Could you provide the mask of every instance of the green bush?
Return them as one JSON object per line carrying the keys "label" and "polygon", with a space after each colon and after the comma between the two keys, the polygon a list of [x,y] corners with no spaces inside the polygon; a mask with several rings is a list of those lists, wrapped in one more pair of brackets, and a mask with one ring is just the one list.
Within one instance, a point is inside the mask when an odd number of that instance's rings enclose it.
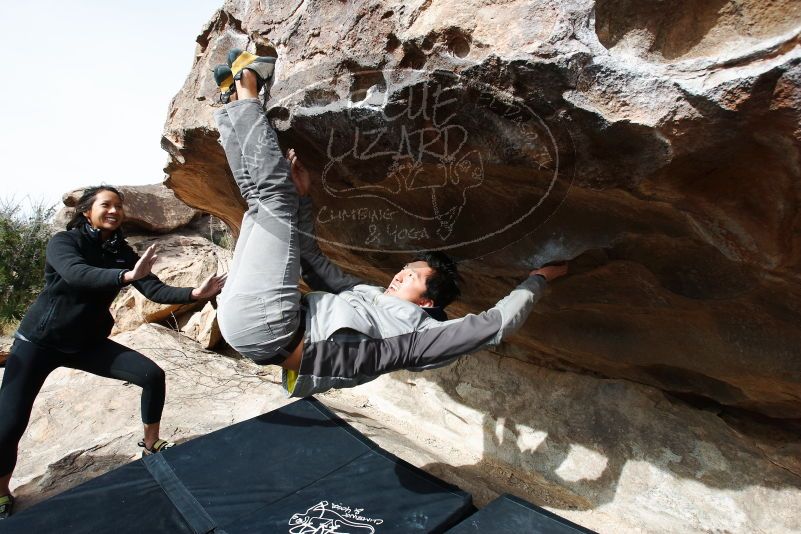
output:
{"label": "green bush", "polygon": [[56,208],[47,206],[42,202],[31,204],[28,210],[23,210],[23,203],[13,200],[0,200],[0,328],[4,331],[18,322],[43,287],[46,245],[53,231],[51,220]]}
{"label": "green bush", "polygon": [[209,240],[215,244],[230,251],[234,250],[236,242],[230,230],[221,219],[209,215]]}

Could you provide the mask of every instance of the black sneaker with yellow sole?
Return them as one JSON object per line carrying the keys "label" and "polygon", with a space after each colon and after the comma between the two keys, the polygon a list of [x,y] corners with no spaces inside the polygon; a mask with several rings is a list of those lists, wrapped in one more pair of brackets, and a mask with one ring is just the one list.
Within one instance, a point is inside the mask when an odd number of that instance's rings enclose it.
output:
{"label": "black sneaker with yellow sole", "polygon": [[142,457],[143,457],[161,452],[169,448],[171,448],[176,444],[162,439],[158,439],[151,447],[147,447],[143,439],[138,444],[139,447],[142,447]]}

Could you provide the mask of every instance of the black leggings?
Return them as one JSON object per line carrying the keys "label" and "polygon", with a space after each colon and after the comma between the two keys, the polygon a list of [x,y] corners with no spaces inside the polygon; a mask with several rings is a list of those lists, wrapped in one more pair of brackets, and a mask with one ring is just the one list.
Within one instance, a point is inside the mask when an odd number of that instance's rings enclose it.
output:
{"label": "black leggings", "polygon": [[165,399],[165,376],[163,370],[151,360],[143,355],[122,345],[107,339],[80,353],[70,354],[43,348],[32,343],[19,340],[15,340],[7,360],[0,393],[0,477],[12,472],[16,463],[18,444],[28,424],[34,401],[48,375],[59,366],[82,370],[104,377],[125,380],[143,388],[141,399],[141,412],[143,423],[150,424],[160,421]]}

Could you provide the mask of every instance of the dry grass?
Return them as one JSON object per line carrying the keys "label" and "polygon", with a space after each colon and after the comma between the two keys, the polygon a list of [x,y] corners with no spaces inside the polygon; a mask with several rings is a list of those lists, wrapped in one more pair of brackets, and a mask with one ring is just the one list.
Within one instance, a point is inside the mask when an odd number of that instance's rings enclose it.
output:
{"label": "dry grass", "polygon": [[6,320],[0,323],[0,336],[11,336],[15,332],[19,325],[20,321],[18,320]]}

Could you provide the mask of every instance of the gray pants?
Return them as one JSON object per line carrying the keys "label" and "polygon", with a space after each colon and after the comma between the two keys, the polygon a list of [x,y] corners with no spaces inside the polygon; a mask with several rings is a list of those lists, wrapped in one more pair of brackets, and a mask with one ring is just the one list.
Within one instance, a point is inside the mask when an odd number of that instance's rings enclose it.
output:
{"label": "gray pants", "polygon": [[218,298],[218,321],[222,335],[235,350],[259,363],[280,363],[288,354],[286,348],[299,326],[301,294],[298,287],[300,271],[298,224],[298,195],[291,180],[289,162],[282,156],[277,138],[256,98],[231,102],[214,114],[223,147],[235,180],[248,207],[243,219],[226,285]]}

